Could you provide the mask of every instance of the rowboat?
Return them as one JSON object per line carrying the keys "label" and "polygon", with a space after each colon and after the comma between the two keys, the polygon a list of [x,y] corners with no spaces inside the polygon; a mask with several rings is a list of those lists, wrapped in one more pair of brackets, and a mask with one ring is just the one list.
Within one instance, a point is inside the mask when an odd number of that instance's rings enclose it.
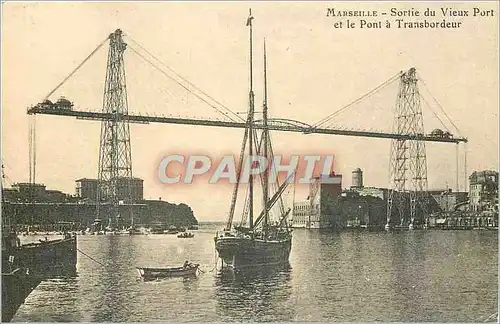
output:
{"label": "rowboat", "polygon": [[194,234],[186,232],[183,233],[176,236],[179,238],[193,238],[194,236]]}
{"label": "rowboat", "polygon": [[173,277],[179,277],[196,276],[197,272],[199,269],[199,264],[191,264],[185,267],[175,267],[157,268],[137,267],[137,269],[142,278],[147,279],[151,279]]}

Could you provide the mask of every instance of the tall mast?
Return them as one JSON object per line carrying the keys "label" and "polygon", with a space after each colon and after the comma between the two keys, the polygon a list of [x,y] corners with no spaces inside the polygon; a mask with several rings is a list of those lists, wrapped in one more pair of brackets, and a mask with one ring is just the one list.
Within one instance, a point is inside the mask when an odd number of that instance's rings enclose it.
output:
{"label": "tall mast", "polygon": [[[249,47],[250,55],[250,79],[249,102],[249,116],[248,120],[249,140],[249,155],[250,161],[252,161],[253,153],[253,130],[254,108],[254,104],[253,81],[253,68],[252,63],[253,59],[252,52],[252,22],[253,18],[251,13],[251,9],[249,9],[249,16],[247,20],[247,26],[249,26],[249,35],[250,49]],[[253,227],[253,176],[250,171],[249,180],[249,228],[252,229]],[[250,165],[250,169],[251,167],[254,165]]]}
{"label": "tall mast", "polygon": [[[263,112],[263,121],[264,127],[263,136],[264,156],[268,161],[269,165],[268,152],[268,137],[269,135],[267,127],[268,110],[267,103],[267,70],[266,47],[265,38],[264,41],[264,89]],[[264,198],[264,232],[267,233],[268,219],[269,214],[268,209],[268,198],[269,194],[268,173],[269,168],[267,167],[265,168],[263,177],[264,195],[263,200]]]}

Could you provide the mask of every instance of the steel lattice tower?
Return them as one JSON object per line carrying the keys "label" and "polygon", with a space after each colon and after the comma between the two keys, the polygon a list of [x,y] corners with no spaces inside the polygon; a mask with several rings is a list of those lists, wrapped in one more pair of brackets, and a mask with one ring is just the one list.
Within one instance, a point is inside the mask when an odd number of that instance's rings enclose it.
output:
{"label": "steel lattice tower", "polygon": [[[386,229],[391,227],[391,218],[393,207],[397,207],[399,214],[400,226],[406,226],[413,228],[416,216],[426,217],[428,208],[427,177],[427,169],[425,141],[415,140],[397,139],[392,141],[390,156],[390,177],[391,185],[389,190],[387,210],[387,220]],[[398,134],[424,135],[423,119],[415,67],[406,72],[401,72],[399,89],[395,112],[394,132]],[[406,210],[409,205],[409,218]],[[409,174],[410,180],[406,179]]]}
{"label": "steel lattice tower", "polygon": [[[102,202],[110,203],[112,207],[109,217],[109,227],[115,228],[118,215],[119,195],[119,191],[125,189],[128,194],[128,203],[131,203],[130,179],[132,178],[132,170],[130,136],[129,122],[123,119],[123,115],[128,114],[128,107],[123,53],[128,45],[123,41],[121,29],[117,29],[115,32],[109,35],[109,48],[103,102],[103,112],[111,114],[114,118],[103,120],[101,126],[99,163],[98,172],[98,191],[97,218],[99,218],[99,206]],[[121,188],[124,183],[126,188]]]}

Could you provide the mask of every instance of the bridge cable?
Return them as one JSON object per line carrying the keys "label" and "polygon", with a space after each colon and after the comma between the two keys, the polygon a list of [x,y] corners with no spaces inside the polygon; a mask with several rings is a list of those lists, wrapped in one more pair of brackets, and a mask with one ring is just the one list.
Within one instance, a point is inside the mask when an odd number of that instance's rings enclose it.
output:
{"label": "bridge cable", "polygon": [[[347,109],[348,108],[353,106],[369,96],[373,95],[377,93],[390,84],[396,80],[399,75],[394,76],[383,83],[376,88],[344,107],[331,114],[331,116],[327,119],[330,120],[336,116]],[[330,125],[326,127],[330,127],[334,125]],[[328,121],[326,121],[322,123],[324,124]],[[353,130],[357,128],[351,128]]]}
{"label": "bridge cable", "polygon": [[[181,103],[187,105],[187,101],[182,98],[180,97],[182,96],[177,96],[173,93],[167,89],[165,88],[160,87],[157,85],[156,84],[156,88],[160,93],[163,92],[168,95],[167,96],[167,97],[179,100]],[[169,101],[167,100],[166,100],[164,101]]]}
{"label": "bridge cable", "polygon": [[449,131],[448,127],[446,126],[442,120],[436,113],[432,108],[425,98],[420,94],[419,93],[420,97],[429,108],[430,110],[433,114],[436,117],[443,127],[445,129],[448,131]]}
{"label": "bridge cable", "polygon": [[143,59],[153,67],[159,71],[167,77],[176,83],[190,93],[191,93],[199,99],[211,107],[224,116],[230,119],[231,121],[236,122],[233,118],[232,118],[227,115],[228,114],[223,112],[214,105],[206,100],[196,93],[192,91],[187,87],[183,84],[171,76],[162,69],[156,65],[155,64],[155,63],[150,60],[133,48],[133,47],[129,46],[128,48],[137,55]]}
{"label": "bridge cable", "polygon": [[349,104],[341,108],[312,125],[312,127],[318,127],[323,125],[336,115],[364,99],[369,96],[379,91],[384,87],[393,82],[400,76],[400,72],[396,74],[372,90],[365,94],[360,97]]}
{"label": "bridge cable", "polygon": [[108,37],[94,49],[77,67],[65,78],[51,91],[44,97],[44,100],[46,100],[56,91],[72,76],[93,56],[107,41],[110,38]]}
{"label": "bridge cable", "polygon": [[219,105],[238,118],[243,121],[244,119],[240,117],[240,116],[224,105],[195,85],[185,78],[183,77],[174,70],[159,59],[144,47],[136,41],[129,35],[127,35],[129,39],[133,42],[153,58],[159,63],[166,67],[169,70],[182,80],[200,92]]}
{"label": "bridge cable", "polygon": [[[237,117],[239,119],[243,121],[244,119],[227,107],[195,85],[185,78],[183,77],[174,70],[159,59],[149,51],[136,41],[129,35],[127,35],[130,40],[148,54],[155,60],[159,63],[161,64],[178,77],[189,85],[191,86],[200,92],[211,100],[219,105],[230,113]],[[187,89],[186,90],[194,94],[191,90]]]}
{"label": "bridge cable", "polygon": [[419,74],[418,76],[419,78],[422,83],[429,94],[441,110],[444,114],[450,123],[451,123],[458,133],[459,136],[462,136],[460,131],[458,127],[455,125],[442,106],[438,101],[432,94],[428,88],[422,77]]}

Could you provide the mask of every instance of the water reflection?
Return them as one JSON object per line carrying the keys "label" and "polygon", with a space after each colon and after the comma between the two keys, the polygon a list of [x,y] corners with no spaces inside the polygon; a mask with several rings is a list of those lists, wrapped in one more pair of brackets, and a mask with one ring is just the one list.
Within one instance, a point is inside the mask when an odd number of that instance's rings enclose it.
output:
{"label": "water reflection", "polygon": [[179,280],[179,279],[184,282],[187,283],[197,278],[199,276],[196,274],[189,274],[191,275],[177,276],[173,276],[167,277],[169,276],[161,277],[153,278],[155,277],[138,278],[138,280],[141,280],[145,282],[158,281],[162,281],[175,280],[175,279]]}
{"label": "water reflection", "polygon": [[[83,317],[78,308],[78,300],[77,293],[79,289],[78,281],[77,277],[67,278],[48,279],[41,282],[39,286],[32,292],[26,301],[19,309],[12,321],[14,322],[30,320],[30,321],[43,322],[51,321],[56,322],[71,322],[80,321]],[[65,310],[69,308],[75,310],[69,313]],[[54,303],[55,299],[59,302]]]}
{"label": "water reflection", "polygon": [[246,268],[236,271],[228,268],[224,268],[217,273],[214,284],[215,288],[215,296],[217,301],[216,308],[216,313],[223,320],[229,320],[237,318],[241,320],[268,321],[289,321],[294,319],[294,309],[289,301],[292,293],[291,278],[291,266],[287,264],[279,267],[273,266],[263,266]]}
{"label": "water reflection", "polygon": [[[79,254],[77,268],[79,277],[45,281],[30,295],[13,320],[18,321],[110,321],[145,322],[158,321],[183,322],[255,321],[342,322],[402,321],[481,322],[496,312],[498,304],[498,238],[496,232],[482,231],[347,232],[326,232],[295,229],[290,258],[292,269],[269,267],[250,268],[236,273],[227,269],[214,274],[213,230],[202,228],[192,240],[181,240],[169,235],[120,236],[82,236],[78,238],[78,247],[98,262]],[[144,282],[137,273],[136,266],[155,267],[179,265],[187,259],[201,263],[203,272],[196,278],[174,278]]]}
{"label": "water reflection", "polygon": [[195,292],[199,289],[200,283],[198,279],[198,275],[194,275],[184,276],[182,279],[183,286],[183,291],[187,294]]}
{"label": "water reflection", "polygon": [[431,319],[423,316],[421,308],[425,303],[423,303],[428,287],[428,283],[425,279],[425,264],[426,259],[424,251],[420,248],[423,244],[421,231],[413,231],[408,232],[397,232],[390,234],[392,243],[388,246],[391,258],[391,278],[389,285],[394,293],[394,296],[391,305],[394,311],[399,313],[398,318],[404,321],[411,321],[417,318],[427,321]]}
{"label": "water reflection", "polygon": [[44,272],[44,277],[43,275],[44,280],[51,280],[66,279],[70,280],[71,279],[75,279],[78,275],[77,269],[72,267],[66,268],[68,267],[61,267],[57,268],[54,268]]}
{"label": "water reflection", "polygon": [[130,298],[133,293],[131,289],[132,284],[136,282],[136,273],[130,265],[137,263],[136,260],[135,245],[133,240],[128,237],[115,236],[105,236],[101,239],[99,252],[102,253],[100,259],[105,261],[105,267],[98,267],[96,270],[96,276],[92,276],[95,281],[94,287],[97,289],[91,293],[96,297],[94,310],[91,315],[91,321],[126,321],[130,313],[132,304]]}

